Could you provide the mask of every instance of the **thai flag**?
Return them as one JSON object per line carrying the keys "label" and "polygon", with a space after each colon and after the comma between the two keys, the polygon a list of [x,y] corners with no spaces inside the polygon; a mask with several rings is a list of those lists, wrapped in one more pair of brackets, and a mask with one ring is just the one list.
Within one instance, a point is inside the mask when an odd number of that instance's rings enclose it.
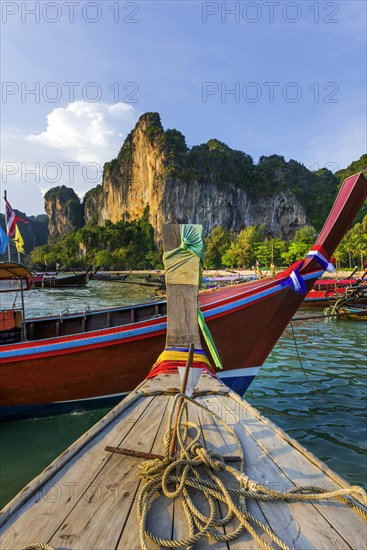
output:
{"label": "thai flag", "polygon": [[12,239],[15,235],[15,230],[17,222],[20,221],[27,224],[28,222],[20,218],[14,211],[9,203],[5,197],[4,196],[5,206],[5,220],[6,224],[7,234]]}

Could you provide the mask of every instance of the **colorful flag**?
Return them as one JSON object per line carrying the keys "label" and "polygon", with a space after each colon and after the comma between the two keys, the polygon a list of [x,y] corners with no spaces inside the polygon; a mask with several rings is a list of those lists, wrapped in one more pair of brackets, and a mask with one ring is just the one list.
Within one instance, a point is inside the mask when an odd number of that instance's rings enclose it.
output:
{"label": "colorful flag", "polygon": [[19,253],[25,254],[24,248],[24,241],[18,227],[18,225],[16,225],[15,228],[15,236],[13,239],[14,245],[15,243],[16,248]]}
{"label": "colorful flag", "polygon": [[5,207],[5,218],[6,224],[7,234],[10,238],[14,238],[16,225],[18,221],[20,221],[27,224],[28,222],[20,218],[15,212],[7,200],[4,195]]}
{"label": "colorful flag", "polygon": [[9,237],[7,235],[0,225],[0,254],[4,254],[8,245],[8,244],[10,241]]}

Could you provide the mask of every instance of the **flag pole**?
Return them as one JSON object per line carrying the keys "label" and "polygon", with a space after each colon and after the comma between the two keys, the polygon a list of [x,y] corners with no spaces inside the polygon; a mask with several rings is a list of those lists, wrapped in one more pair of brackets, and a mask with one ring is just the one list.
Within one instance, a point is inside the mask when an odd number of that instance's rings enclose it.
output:
{"label": "flag pole", "polygon": [[[10,244],[10,241],[7,246],[8,254],[8,260],[10,263],[11,259]],[[8,191],[4,190],[4,198],[6,202],[7,199],[7,192]]]}

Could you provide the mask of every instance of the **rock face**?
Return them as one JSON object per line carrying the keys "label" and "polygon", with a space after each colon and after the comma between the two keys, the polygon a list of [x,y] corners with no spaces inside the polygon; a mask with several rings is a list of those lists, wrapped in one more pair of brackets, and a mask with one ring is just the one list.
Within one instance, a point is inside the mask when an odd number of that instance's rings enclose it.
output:
{"label": "rock face", "polygon": [[278,236],[287,240],[293,238],[297,229],[306,225],[308,220],[304,208],[291,192],[287,191],[282,191],[272,197],[263,198],[253,206],[252,217],[252,223],[249,225],[260,225],[265,222],[265,230],[273,236]]}
{"label": "rock face", "polygon": [[[147,205],[149,205],[149,220],[154,229],[157,243],[161,243],[162,225],[167,222],[202,223],[205,234],[218,224],[237,232],[247,225],[264,224],[268,234],[288,239],[294,236],[295,231],[309,222],[305,208],[292,190],[292,182],[285,175],[283,165],[287,165],[282,157],[275,157],[277,166],[272,173],[274,181],[269,183],[269,157],[264,157],[263,163],[256,167],[251,157],[239,151],[234,151],[218,140],[211,140],[206,144],[189,149],[182,134],[175,130],[163,131],[158,113],[147,113],[140,118],[135,128],[127,138],[117,158],[105,164],[102,184],[88,193],[84,200],[84,215],[86,223],[93,218],[100,223],[107,219],[114,223],[120,220],[133,220],[141,217]],[[302,171],[308,172],[304,176],[311,174],[305,167],[292,161]],[[262,181],[266,177],[266,186]],[[296,184],[300,187],[298,179]]]}
{"label": "rock face", "polygon": [[49,242],[53,242],[61,236],[69,232],[74,231],[84,225],[83,208],[79,199],[74,190],[65,186],[61,186],[49,190],[44,196],[45,206],[45,211],[48,217]]}
{"label": "rock face", "polygon": [[[117,159],[105,164],[102,185],[88,193],[84,200],[84,210],[86,222],[97,215],[98,224],[107,219],[114,223],[120,220],[131,220],[140,218],[148,204],[150,208],[150,221],[158,235],[160,235],[162,224],[166,218],[166,212],[162,211],[167,182],[164,173],[167,160],[164,148],[164,134],[158,115],[150,114],[142,116],[135,129],[126,139]],[[175,209],[175,203],[171,206]]]}

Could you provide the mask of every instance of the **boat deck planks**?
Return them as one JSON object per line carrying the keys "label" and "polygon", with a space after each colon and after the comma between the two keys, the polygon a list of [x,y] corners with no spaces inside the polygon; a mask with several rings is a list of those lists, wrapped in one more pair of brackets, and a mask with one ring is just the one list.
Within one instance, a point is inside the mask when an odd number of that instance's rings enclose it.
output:
{"label": "boat deck planks", "polygon": [[[249,442],[249,434],[260,447],[265,460],[268,456],[278,468],[273,478],[278,485],[272,488],[283,491],[294,485],[311,485],[323,488],[331,491],[347,485],[346,482],[295,441],[291,439],[288,435],[266,418],[262,417],[259,412],[247,402],[243,402],[243,406],[248,414],[258,414],[258,419],[262,420],[261,424],[254,419],[237,420],[244,429],[236,429],[244,446]],[[329,537],[329,533],[326,529],[328,525],[332,525],[334,531],[338,533],[341,539],[335,547],[342,548],[348,548],[348,543],[352,548],[363,548],[367,539],[367,523],[357,514],[338,502],[332,501],[327,504],[325,502],[301,504],[303,515],[307,515],[308,519],[312,516],[313,511],[309,509],[311,505],[317,510],[319,519],[318,523],[321,532]],[[362,529],[363,536],[359,547],[355,546],[356,530]],[[314,548],[322,548],[318,532]],[[279,487],[279,479],[282,472],[285,477],[285,484]],[[326,540],[324,548],[330,549],[330,541]],[[271,471],[268,461],[266,467],[266,472]],[[295,503],[290,504],[293,513],[293,507]],[[347,544],[343,545],[342,538]]]}
{"label": "boat deck planks", "polygon": [[[135,548],[139,548],[137,526],[136,503],[136,498],[131,503],[130,511],[123,529],[121,535],[117,548],[120,549]],[[166,501],[164,506],[164,498],[159,502],[159,506],[154,502],[154,509],[159,514],[159,526],[163,528],[167,527],[171,531],[172,529],[173,505],[171,501]],[[161,413],[159,417],[161,421],[158,432],[155,432],[156,436],[153,446],[149,449],[142,448],[138,449],[144,451],[151,452],[155,454],[163,454],[164,450],[164,436],[168,414],[168,409],[166,406],[163,417]],[[168,400],[163,397],[155,397],[161,404],[161,400],[165,400],[168,406]],[[142,459],[135,459],[136,466],[142,463]],[[133,443],[130,448],[137,450],[137,445]],[[141,488],[141,482],[139,482],[136,489]],[[157,525],[151,526],[156,532]],[[119,456],[120,461],[125,459],[125,457]],[[162,511],[160,507],[164,508]]]}
{"label": "boat deck planks", "polygon": [[[117,446],[159,454],[164,454],[164,436],[171,397],[157,392],[179,386],[178,375],[161,375],[154,379],[145,381],[117,407],[76,442],[5,508],[2,515],[6,525],[0,531],[1,547],[5,550],[19,550],[22,546],[37,542],[48,543],[55,549],[96,550],[123,549],[136,550],[140,548],[136,510],[136,497],[142,485],[135,472],[142,459],[109,453],[104,450],[106,445]],[[242,400],[219,381],[207,375],[202,375],[198,385],[198,392],[207,392],[196,399],[218,414],[227,423],[235,428],[244,447],[247,460],[246,471],[254,479],[265,485],[280,490],[288,489],[296,484],[321,486],[329,489],[347,486],[346,482],[313,456],[249,404]],[[358,514],[340,503],[253,502],[248,503],[251,513],[272,528],[291,549],[363,549],[367,538],[367,523]],[[186,536],[188,531],[181,504],[159,499],[153,503],[152,528],[163,537]],[[225,456],[237,454],[232,436],[207,413],[189,404],[189,417],[202,425],[203,445],[216,449]],[[245,531],[236,541],[227,543],[202,542],[194,547],[238,550],[257,549],[258,545]],[[269,542],[267,535],[263,535],[263,540]],[[151,542],[150,548],[158,548]]]}
{"label": "boat deck planks", "polygon": [[[238,429],[240,424],[244,426],[253,423],[250,415],[244,416],[242,411],[242,418],[228,409],[225,414],[226,421],[231,427],[235,427],[245,450],[246,458],[246,471],[249,476],[264,485],[273,489],[283,491],[290,489],[296,485],[312,485],[326,487],[330,490],[339,486],[318,472],[317,467],[310,477],[307,466],[303,469],[296,470],[289,444],[285,447],[279,443],[279,436],[277,435],[278,448],[269,453],[269,447],[272,443],[272,429],[267,430],[256,422],[257,436],[253,434],[251,429],[245,429],[244,434]],[[336,531],[339,524],[326,521],[320,512],[316,514],[312,503],[284,502],[273,503],[259,502],[257,504],[261,510],[266,522],[288,546],[297,548],[318,549],[316,550],[335,548],[349,548],[354,547],[355,537],[349,546]],[[359,525],[363,525],[364,531],[367,535],[365,522],[358,516],[357,518]],[[279,464],[276,456],[285,456],[284,464]],[[328,507],[341,507],[333,502]],[[340,521],[340,512],[338,517],[334,517],[334,521]],[[231,440],[225,431],[223,436]],[[317,528],[315,528],[315,516],[317,520]],[[347,517],[343,515],[344,519],[343,526]],[[354,521],[356,514],[352,513]],[[348,517],[350,511],[346,510]],[[241,542],[242,537],[237,540]],[[224,403],[225,408],[228,403]],[[332,524],[336,528],[331,528]]]}

